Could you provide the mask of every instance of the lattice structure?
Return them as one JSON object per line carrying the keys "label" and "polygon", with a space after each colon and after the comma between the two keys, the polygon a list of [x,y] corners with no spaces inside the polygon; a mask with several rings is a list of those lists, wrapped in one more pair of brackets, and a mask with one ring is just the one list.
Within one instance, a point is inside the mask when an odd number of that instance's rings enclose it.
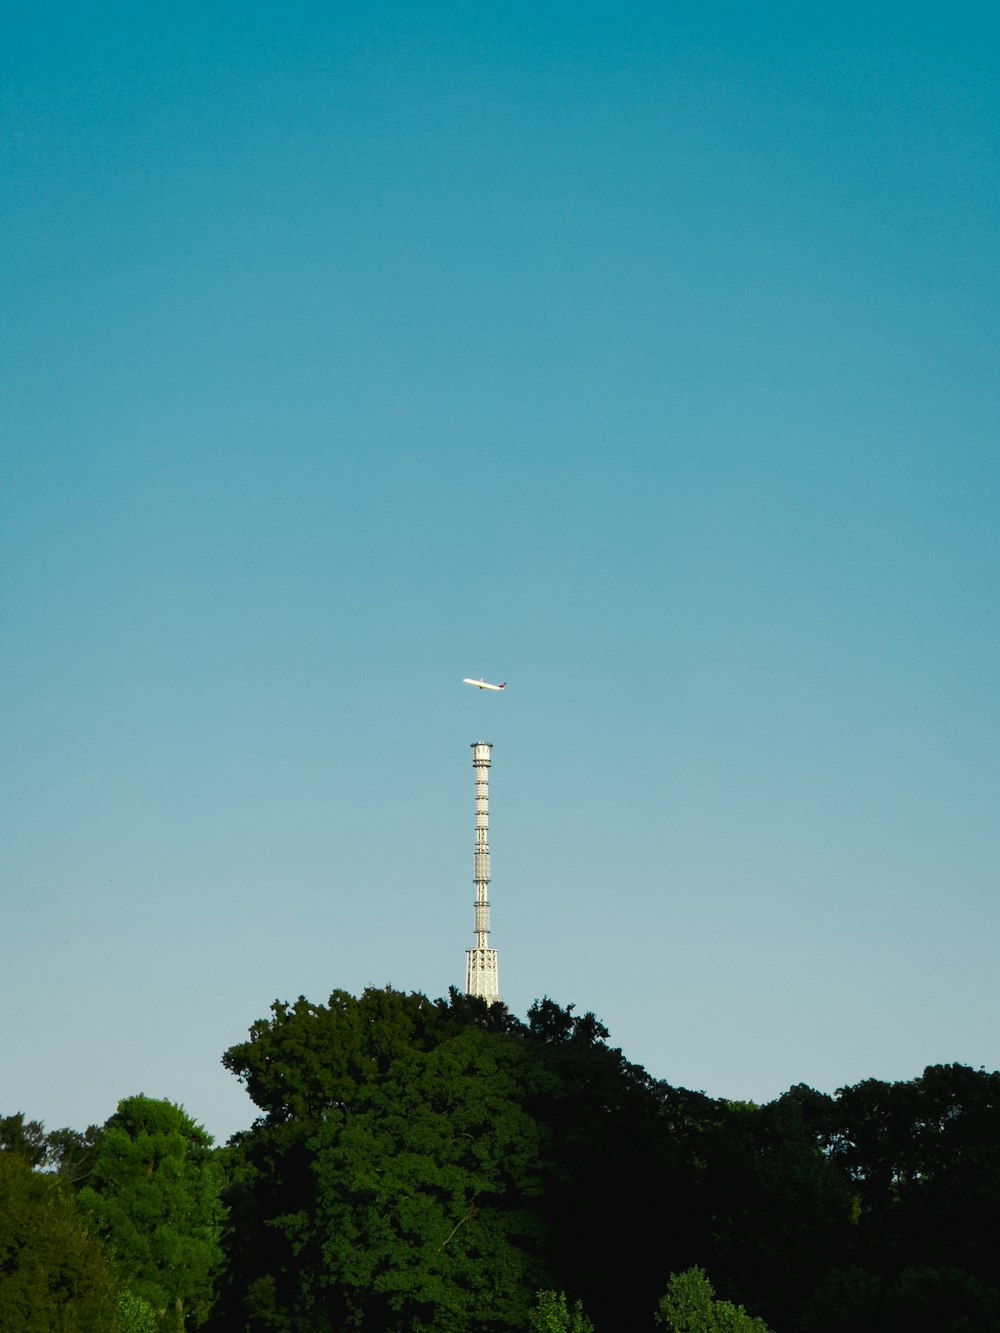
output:
{"label": "lattice structure", "polygon": [[475,786],[475,849],[474,854],[475,914],[474,925],[476,940],[475,947],[466,951],[466,994],[479,996],[491,1004],[499,1000],[497,951],[488,947],[489,921],[488,887],[490,880],[490,870],[488,836],[488,785],[492,744],[484,742],[472,743]]}

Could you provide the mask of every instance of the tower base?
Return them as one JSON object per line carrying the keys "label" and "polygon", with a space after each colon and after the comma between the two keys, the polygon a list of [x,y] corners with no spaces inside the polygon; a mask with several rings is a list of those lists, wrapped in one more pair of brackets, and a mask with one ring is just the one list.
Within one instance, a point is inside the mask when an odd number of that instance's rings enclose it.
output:
{"label": "tower base", "polygon": [[475,948],[466,951],[466,984],[465,989],[467,994],[478,996],[490,1004],[499,1001],[497,950],[485,948]]}

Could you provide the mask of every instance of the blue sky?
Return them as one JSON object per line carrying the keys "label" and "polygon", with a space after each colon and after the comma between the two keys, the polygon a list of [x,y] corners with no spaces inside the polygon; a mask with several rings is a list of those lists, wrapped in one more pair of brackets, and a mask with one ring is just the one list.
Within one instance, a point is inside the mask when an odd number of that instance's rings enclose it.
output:
{"label": "blue sky", "polygon": [[[82,1128],[137,1091],[180,1102],[219,1139],[250,1123],[254,1110],[219,1058],[274,1001],[387,984],[436,996],[461,983],[472,934],[472,740],[491,740],[492,923],[503,995],[520,1015],[541,995],[597,1012],[627,1056],[671,1083],[764,1102],[798,1081],[829,1091],[864,1077],[911,1078],[936,1061],[998,1066],[998,651],[998,25],[985,7],[708,5],[458,4],[16,7],[5,38],[0,373],[0,740],[0,1109]],[[509,681],[502,697],[462,689],[468,674]]]}

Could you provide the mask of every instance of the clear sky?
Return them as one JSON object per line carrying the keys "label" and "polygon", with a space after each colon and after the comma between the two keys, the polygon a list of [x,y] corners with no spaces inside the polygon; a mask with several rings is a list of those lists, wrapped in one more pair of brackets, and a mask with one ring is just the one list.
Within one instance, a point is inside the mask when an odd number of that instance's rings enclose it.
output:
{"label": "clear sky", "polygon": [[[767,1101],[798,1081],[828,1091],[866,1077],[913,1078],[930,1062],[1000,1065],[998,851],[1000,122],[998,17],[984,4],[487,3],[28,5],[16,0],[5,23],[2,63],[0,467],[0,1109],[82,1129],[136,1091],[180,1102],[219,1139],[250,1123],[255,1110],[219,1058],[274,1001],[387,984],[437,997],[462,984],[473,928],[473,740],[491,740],[492,924],[503,996],[520,1016],[541,995],[597,1013],[627,1056],[660,1078],[715,1095]],[[467,674],[509,682],[503,696],[463,688]]]}

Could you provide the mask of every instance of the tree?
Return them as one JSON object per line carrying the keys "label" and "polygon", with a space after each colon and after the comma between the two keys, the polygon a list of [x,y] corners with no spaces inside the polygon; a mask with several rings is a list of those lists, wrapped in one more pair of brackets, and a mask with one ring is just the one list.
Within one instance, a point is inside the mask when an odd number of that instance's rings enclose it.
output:
{"label": "tree", "polygon": [[810,1333],[887,1333],[887,1286],[880,1277],[855,1266],[844,1268],[833,1267],[826,1274],[806,1305],[801,1326]]}
{"label": "tree", "polygon": [[940,1268],[906,1268],[889,1293],[887,1327],[900,1333],[994,1333],[1000,1326],[1000,1295],[994,1287],[986,1285],[964,1271]]}
{"label": "tree", "polygon": [[599,1328],[639,1326],[648,1316],[662,1288],[663,1232],[671,1223],[671,1211],[662,1205],[670,1195],[664,1154],[666,1142],[657,1087],[642,1068],[627,1061],[620,1050],[607,1044],[608,1030],[592,1013],[575,1014],[573,1004],[563,1008],[546,996],[531,1006],[522,1045],[531,1053],[541,1072],[524,1108],[546,1129],[550,1143],[546,1188],[539,1210],[549,1237],[548,1261],[554,1287],[577,1295]]}
{"label": "tree", "polygon": [[115,1325],[115,1297],[112,1277],[97,1241],[83,1231],[68,1187],[55,1177],[33,1171],[23,1155],[5,1150],[0,1155],[0,1329],[18,1333],[106,1333]]}
{"label": "tree", "polygon": [[80,1208],[108,1246],[126,1287],[156,1310],[162,1329],[180,1333],[189,1318],[196,1326],[205,1321],[212,1303],[214,1278],[222,1260],[219,1238],[224,1213],[218,1199],[221,1180],[210,1137],[178,1105],[137,1095],[122,1101],[101,1132],[90,1174],[78,1197]]}
{"label": "tree", "polygon": [[894,1084],[872,1079],[838,1090],[828,1135],[829,1155],[857,1198],[859,1218],[854,1261],[894,1282],[906,1267],[957,1269],[993,1286],[1000,1243],[1000,1075],[955,1064],[927,1067],[920,1078]]}
{"label": "tree", "polygon": [[682,1273],[671,1275],[665,1295],[661,1298],[655,1320],[673,1333],[769,1333],[767,1326],[762,1320],[749,1315],[742,1306],[715,1299],[713,1289],[702,1269],[695,1267]]}
{"label": "tree", "polygon": [[46,1163],[47,1151],[46,1137],[43,1122],[26,1120],[23,1113],[19,1112],[10,1116],[0,1117],[0,1151],[16,1154],[32,1168],[40,1167]]}
{"label": "tree", "polygon": [[810,1333],[995,1333],[1000,1326],[1000,1292],[962,1271],[948,1268],[905,1268],[895,1281],[889,1282],[876,1275],[857,1268],[831,1271],[807,1306],[801,1326]]}
{"label": "tree", "polygon": [[314,1224],[307,1216],[294,1219],[305,1245],[315,1236],[321,1278],[313,1286],[313,1311],[321,1307],[333,1328],[378,1328],[383,1333],[466,1333],[473,1330],[501,1331],[525,1325],[529,1295],[542,1273],[537,1254],[542,1238],[536,1218],[524,1201],[542,1190],[543,1135],[521,1106],[533,1066],[508,1038],[470,1028],[430,1052],[411,1051],[399,1058],[378,1083],[363,1092],[349,1114],[328,1112],[316,1141],[317,1212]]}
{"label": "tree", "polygon": [[315,1005],[301,996],[292,1005],[275,1000],[269,1017],[251,1025],[249,1040],[229,1048],[222,1057],[222,1064],[244,1083],[252,1100],[263,1111],[270,1124],[313,1121],[328,1107],[350,1105],[360,1088],[386,1071],[395,1058],[413,1048],[428,1049],[444,1035],[442,1009],[418,993],[406,994],[387,988],[367,988],[358,999],[343,990],[333,990],[326,1005]]}
{"label": "tree", "polygon": [[594,1333],[594,1326],[584,1313],[581,1301],[577,1300],[570,1308],[565,1292],[556,1292],[549,1290],[541,1290],[537,1293],[535,1306],[529,1313],[529,1327],[532,1333]]}
{"label": "tree", "polygon": [[846,1260],[851,1237],[852,1198],[842,1179],[823,1152],[815,1134],[804,1119],[799,1099],[792,1097],[761,1106],[733,1102],[723,1103],[718,1133],[714,1137],[702,1190],[712,1210],[712,1243],[710,1252],[695,1262],[703,1263],[725,1296],[738,1295],[777,1326],[784,1328],[818,1285],[829,1268]]}
{"label": "tree", "polygon": [[90,1170],[99,1129],[92,1125],[83,1133],[65,1128],[46,1133],[41,1121],[27,1121],[22,1113],[0,1118],[0,1151],[14,1152],[36,1169],[50,1169],[74,1184],[83,1179]]}
{"label": "tree", "polygon": [[301,1333],[303,1292],[308,1290],[316,1260],[314,1252],[301,1246],[289,1218],[314,1216],[316,1204],[315,1139],[326,1113],[349,1111],[365,1090],[386,1075],[394,1060],[410,1051],[428,1051],[468,1021],[482,1021],[484,1005],[456,1017],[453,1005],[386,988],[368,988],[357,998],[342,990],[333,990],[326,1004],[315,1004],[301,996],[293,1003],[274,1001],[269,1016],[252,1024],[248,1040],[230,1047],[221,1062],[243,1082],[262,1115],[248,1131],[233,1136],[224,1155],[228,1178],[225,1197],[230,1218],[225,1237],[228,1259],[217,1322],[220,1328],[237,1327],[286,1333],[295,1323],[295,1333]]}
{"label": "tree", "polygon": [[100,1127],[92,1125],[82,1132],[67,1128],[57,1129],[46,1134],[46,1165],[74,1186],[84,1181],[89,1174],[93,1164],[101,1131]]}
{"label": "tree", "polygon": [[157,1320],[155,1311],[150,1303],[129,1290],[123,1290],[118,1296],[116,1333],[157,1333]]}

